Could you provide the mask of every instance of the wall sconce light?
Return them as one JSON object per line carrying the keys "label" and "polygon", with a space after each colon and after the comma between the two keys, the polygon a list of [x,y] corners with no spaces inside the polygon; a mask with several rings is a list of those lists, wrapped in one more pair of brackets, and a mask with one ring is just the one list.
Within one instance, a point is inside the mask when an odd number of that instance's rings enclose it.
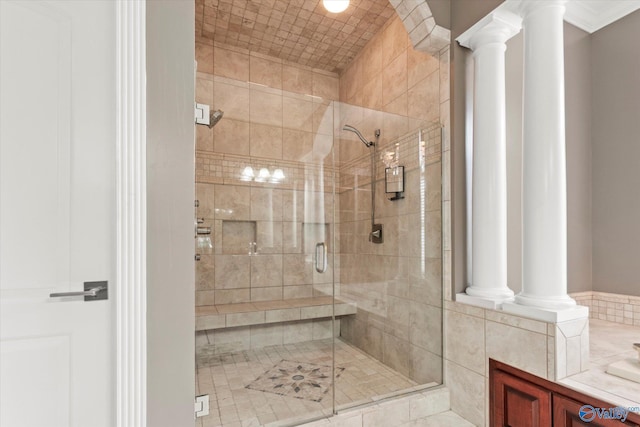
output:
{"label": "wall sconce light", "polygon": [[246,166],[243,170],[240,176],[240,180],[247,182],[253,181],[262,183],[266,182],[275,183],[279,183],[285,179],[286,177],[283,170],[280,168],[275,169],[272,174],[268,168],[260,168],[256,177],[254,169],[250,166]]}

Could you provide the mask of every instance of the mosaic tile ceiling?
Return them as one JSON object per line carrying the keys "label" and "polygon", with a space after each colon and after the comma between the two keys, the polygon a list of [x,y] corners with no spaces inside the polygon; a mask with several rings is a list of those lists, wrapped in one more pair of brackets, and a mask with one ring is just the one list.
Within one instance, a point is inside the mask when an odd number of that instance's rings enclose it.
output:
{"label": "mosaic tile ceiling", "polygon": [[395,12],[388,0],[351,0],[348,9],[336,15],[325,10],[321,0],[196,0],[196,32],[197,36],[272,56],[299,64],[334,72],[340,72],[357,54]]}

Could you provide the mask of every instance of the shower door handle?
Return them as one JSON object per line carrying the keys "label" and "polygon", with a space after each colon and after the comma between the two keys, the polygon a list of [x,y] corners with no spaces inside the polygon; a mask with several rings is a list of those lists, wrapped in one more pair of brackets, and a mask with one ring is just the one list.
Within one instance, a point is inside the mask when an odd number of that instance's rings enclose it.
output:
{"label": "shower door handle", "polygon": [[[327,255],[327,248],[324,242],[316,243],[315,252],[315,264],[316,264],[315,268],[318,273],[322,273],[326,272],[328,264]],[[320,252],[322,255],[322,264],[319,262],[319,257]]]}

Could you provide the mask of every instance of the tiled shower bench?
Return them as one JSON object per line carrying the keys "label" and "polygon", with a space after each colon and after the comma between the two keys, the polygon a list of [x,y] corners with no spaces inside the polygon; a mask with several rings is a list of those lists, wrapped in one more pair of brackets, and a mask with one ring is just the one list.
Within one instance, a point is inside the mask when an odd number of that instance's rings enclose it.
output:
{"label": "tiled shower bench", "polygon": [[333,311],[333,303],[335,303],[335,317],[356,314],[356,305],[336,299],[330,296],[322,296],[285,300],[202,306],[196,307],[196,331],[212,330],[235,327],[259,325],[304,320],[331,318]]}

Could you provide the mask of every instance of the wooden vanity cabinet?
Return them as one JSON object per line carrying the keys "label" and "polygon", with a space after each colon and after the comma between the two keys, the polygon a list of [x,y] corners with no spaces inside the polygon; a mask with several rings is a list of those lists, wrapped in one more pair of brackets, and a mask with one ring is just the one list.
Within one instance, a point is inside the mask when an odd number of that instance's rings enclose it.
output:
{"label": "wooden vanity cabinet", "polygon": [[536,376],[503,363],[490,359],[490,426],[495,427],[572,427],[579,426],[602,427],[640,426],[640,415],[633,413],[629,413],[625,422],[614,419],[601,419],[597,417],[588,422],[582,420],[579,415],[582,405],[590,405],[595,408],[610,408],[616,406]]}

